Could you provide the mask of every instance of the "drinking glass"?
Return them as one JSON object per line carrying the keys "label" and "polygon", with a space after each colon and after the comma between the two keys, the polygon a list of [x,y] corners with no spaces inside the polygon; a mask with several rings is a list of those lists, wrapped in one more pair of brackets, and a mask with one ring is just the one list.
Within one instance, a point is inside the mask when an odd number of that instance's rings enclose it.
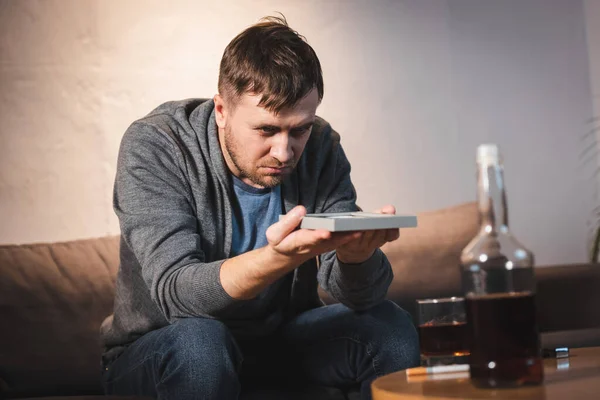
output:
{"label": "drinking glass", "polygon": [[469,344],[467,327],[466,323],[465,302],[463,297],[450,297],[446,298],[428,299],[417,300],[418,316],[418,327],[420,343],[421,360],[423,365],[434,365],[466,362],[469,354]]}

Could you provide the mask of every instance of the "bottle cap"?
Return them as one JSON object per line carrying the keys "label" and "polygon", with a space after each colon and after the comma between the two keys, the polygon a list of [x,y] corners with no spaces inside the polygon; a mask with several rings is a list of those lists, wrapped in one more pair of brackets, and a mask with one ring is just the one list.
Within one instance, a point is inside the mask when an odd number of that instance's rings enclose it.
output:
{"label": "bottle cap", "polygon": [[477,163],[496,164],[501,162],[501,158],[499,149],[496,144],[480,144],[477,149]]}

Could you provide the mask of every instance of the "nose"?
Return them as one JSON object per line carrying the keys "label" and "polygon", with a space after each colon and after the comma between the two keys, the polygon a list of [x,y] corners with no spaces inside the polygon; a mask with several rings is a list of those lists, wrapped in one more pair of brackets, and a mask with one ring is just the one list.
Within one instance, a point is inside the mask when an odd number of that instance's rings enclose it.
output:
{"label": "nose", "polygon": [[270,154],[273,157],[283,164],[290,164],[293,160],[294,154],[293,150],[292,141],[286,133],[281,133],[272,138],[274,139],[271,147]]}

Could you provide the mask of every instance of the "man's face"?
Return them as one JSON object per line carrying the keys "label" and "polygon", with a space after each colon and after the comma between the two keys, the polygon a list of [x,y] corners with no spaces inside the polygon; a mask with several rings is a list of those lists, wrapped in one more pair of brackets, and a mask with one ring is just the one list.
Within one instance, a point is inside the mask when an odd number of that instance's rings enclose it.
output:
{"label": "man's face", "polygon": [[220,144],[226,162],[231,172],[246,183],[255,187],[273,187],[278,185],[290,174],[297,163],[309,138],[318,103],[317,90],[313,90],[293,107],[283,110],[276,114],[258,105],[261,97],[259,95],[245,94],[240,97],[234,107],[217,94],[214,99]]}

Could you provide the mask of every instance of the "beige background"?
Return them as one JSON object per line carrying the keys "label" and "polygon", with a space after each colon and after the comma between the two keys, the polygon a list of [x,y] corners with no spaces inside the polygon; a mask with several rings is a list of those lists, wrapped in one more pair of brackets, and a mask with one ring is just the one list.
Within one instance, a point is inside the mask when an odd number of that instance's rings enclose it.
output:
{"label": "beige background", "polygon": [[210,97],[215,93],[218,64],[224,47],[234,35],[263,16],[281,10],[292,27],[304,34],[320,56],[325,76],[325,99],[319,111],[342,134],[343,144],[353,164],[353,177],[362,207],[370,209],[389,202],[406,214],[438,208],[476,199],[474,152],[480,142],[495,141],[504,149],[511,224],[516,235],[535,252],[539,264],[584,261],[590,220],[597,190],[593,174],[598,162],[594,151],[581,155],[587,144],[584,134],[592,128],[590,117],[600,114],[600,7],[597,0],[407,0],[189,1],[45,0],[0,0],[0,243],[65,240],[119,233],[118,222],[111,208],[111,192],[120,137],[131,122],[164,101],[188,97]]}
{"label": "beige background", "polygon": [[[595,129],[596,134],[596,138],[600,138],[600,0],[584,0],[584,9],[588,48],[588,54],[590,66],[590,72],[592,92],[594,116],[595,120],[591,125],[592,130]],[[600,205],[600,201],[596,200],[596,205]],[[598,194],[596,198],[599,199]]]}

